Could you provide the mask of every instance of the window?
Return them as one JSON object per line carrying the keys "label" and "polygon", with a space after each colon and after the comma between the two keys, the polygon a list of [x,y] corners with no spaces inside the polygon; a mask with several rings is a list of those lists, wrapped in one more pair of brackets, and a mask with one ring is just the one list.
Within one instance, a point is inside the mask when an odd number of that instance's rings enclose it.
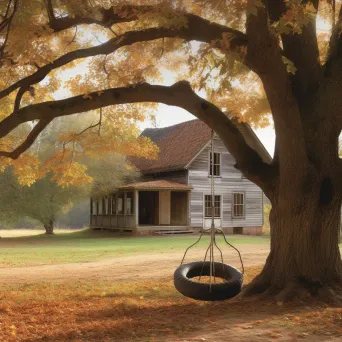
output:
{"label": "window", "polygon": [[233,217],[236,218],[243,218],[245,213],[244,204],[245,206],[245,195],[244,193],[240,193],[236,192],[234,193],[233,194]]}
{"label": "window", "polygon": [[126,214],[129,215],[133,214],[133,196],[134,198],[133,192],[129,192],[127,193],[126,202]]}
{"label": "window", "polygon": [[220,176],[221,174],[221,154],[219,153],[214,153],[214,165],[212,165],[212,154],[210,151],[209,158],[210,162],[209,163],[209,173],[210,177],[212,175],[212,171],[214,171],[214,176]]}
{"label": "window", "polygon": [[[210,195],[205,195],[205,217],[208,218],[212,217],[212,196]],[[218,218],[221,217],[221,196],[217,195],[215,196],[214,197],[214,217]]]}

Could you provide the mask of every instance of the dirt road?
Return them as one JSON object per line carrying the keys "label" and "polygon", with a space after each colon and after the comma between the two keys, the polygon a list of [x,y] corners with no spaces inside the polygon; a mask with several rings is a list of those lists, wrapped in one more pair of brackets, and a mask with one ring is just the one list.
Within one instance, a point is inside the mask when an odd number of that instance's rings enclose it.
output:
{"label": "dirt road", "polygon": [[[44,281],[49,282],[62,282],[80,280],[127,281],[131,281],[133,276],[137,280],[151,280],[165,278],[171,276],[183,257],[183,253],[165,253],[133,256],[119,257],[93,262],[35,266],[0,268],[0,284],[11,284],[32,283]],[[252,245],[240,245],[239,247],[246,267],[263,264],[269,252],[268,246]],[[229,250],[224,252],[224,261],[237,267],[241,264],[234,250]],[[203,250],[189,253],[188,261],[202,260],[204,255]]]}

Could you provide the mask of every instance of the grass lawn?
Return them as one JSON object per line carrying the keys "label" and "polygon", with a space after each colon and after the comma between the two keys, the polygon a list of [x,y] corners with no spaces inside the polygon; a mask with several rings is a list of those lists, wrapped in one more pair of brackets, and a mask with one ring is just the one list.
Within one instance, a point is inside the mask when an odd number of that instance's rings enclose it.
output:
{"label": "grass lawn", "polygon": [[[0,239],[1,256],[0,259],[0,266],[16,266],[66,263],[96,261],[118,256],[125,256],[142,254],[163,253],[182,251],[192,243],[196,241],[197,236],[155,237],[139,237],[123,236],[117,233],[112,232],[83,230],[71,233],[58,233],[52,236],[48,236],[44,234],[19,237],[6,237]],[[269,238],[263,237],[229,236],[229,240],[233,245],[250,244],[269,244]],[[203,248],[208,242],[208,236],[202,238],[202,242],[198,246]],[[218,238],[219,244],[222,238]]]}

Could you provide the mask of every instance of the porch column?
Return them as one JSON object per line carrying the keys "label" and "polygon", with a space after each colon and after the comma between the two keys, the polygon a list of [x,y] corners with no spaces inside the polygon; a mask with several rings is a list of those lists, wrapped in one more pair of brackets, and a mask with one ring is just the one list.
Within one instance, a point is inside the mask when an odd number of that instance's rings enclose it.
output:
{"label": "porch column", "polygon": [[125,225],[125,229],[127,226],[127,192],[124,192],[123,208],[124,217]]}
{"label": "porch column", "polygon": [[163,190],[159,191],[159,224],[162,225],[170,225],[171,204],[171,191],[167,190]]}
{"label": "porch column", "polygon": [[191,197],[191,193],[189,190],[187,193],[187,226],[190,227],[191,225],[191,220],[190,205]]}
{"label": "porch column", "polygon": [[119,228],[118,213],[118,192],[116,192],[115,195],[115,202],[116,208],[115,206],[116,220],[116,228]]}
{"label": "porch column", "polygon": [[134,198],[135,204],[134,202],[135,216],[135,226],[138,227],[139,225],[139,192],[140,191],[136,190],[134,192]]}

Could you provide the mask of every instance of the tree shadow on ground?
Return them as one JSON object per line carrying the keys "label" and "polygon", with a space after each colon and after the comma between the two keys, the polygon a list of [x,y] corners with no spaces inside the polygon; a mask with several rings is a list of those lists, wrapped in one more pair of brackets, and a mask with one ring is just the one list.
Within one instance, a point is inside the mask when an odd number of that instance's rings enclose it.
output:
{"label": "tree shadow on ground", "polygon": [[[215,329],[228,328],[238,325],[245,324],[255,327],[266,323],[274,318],[298,311],[298,309],[289,307],[279,307],[271,302],[254,302],[243,300],[230,302],[210,303],[197,302],[187,299],[183,302],[162,304],[142,300],[140,301],[130,300],[109,303],[105,308],[95,310],[91,309],[82,313],[78,313],[75,322],[65,327],[64,331],[57,334],[47,334],[37,339],[30,339],[31,342],[42,341],[148,341],[158,341],[170,339],[176,340],[188,337],[203,329],[215,331]],[[226,337],[229,341],[229,330]]]}

